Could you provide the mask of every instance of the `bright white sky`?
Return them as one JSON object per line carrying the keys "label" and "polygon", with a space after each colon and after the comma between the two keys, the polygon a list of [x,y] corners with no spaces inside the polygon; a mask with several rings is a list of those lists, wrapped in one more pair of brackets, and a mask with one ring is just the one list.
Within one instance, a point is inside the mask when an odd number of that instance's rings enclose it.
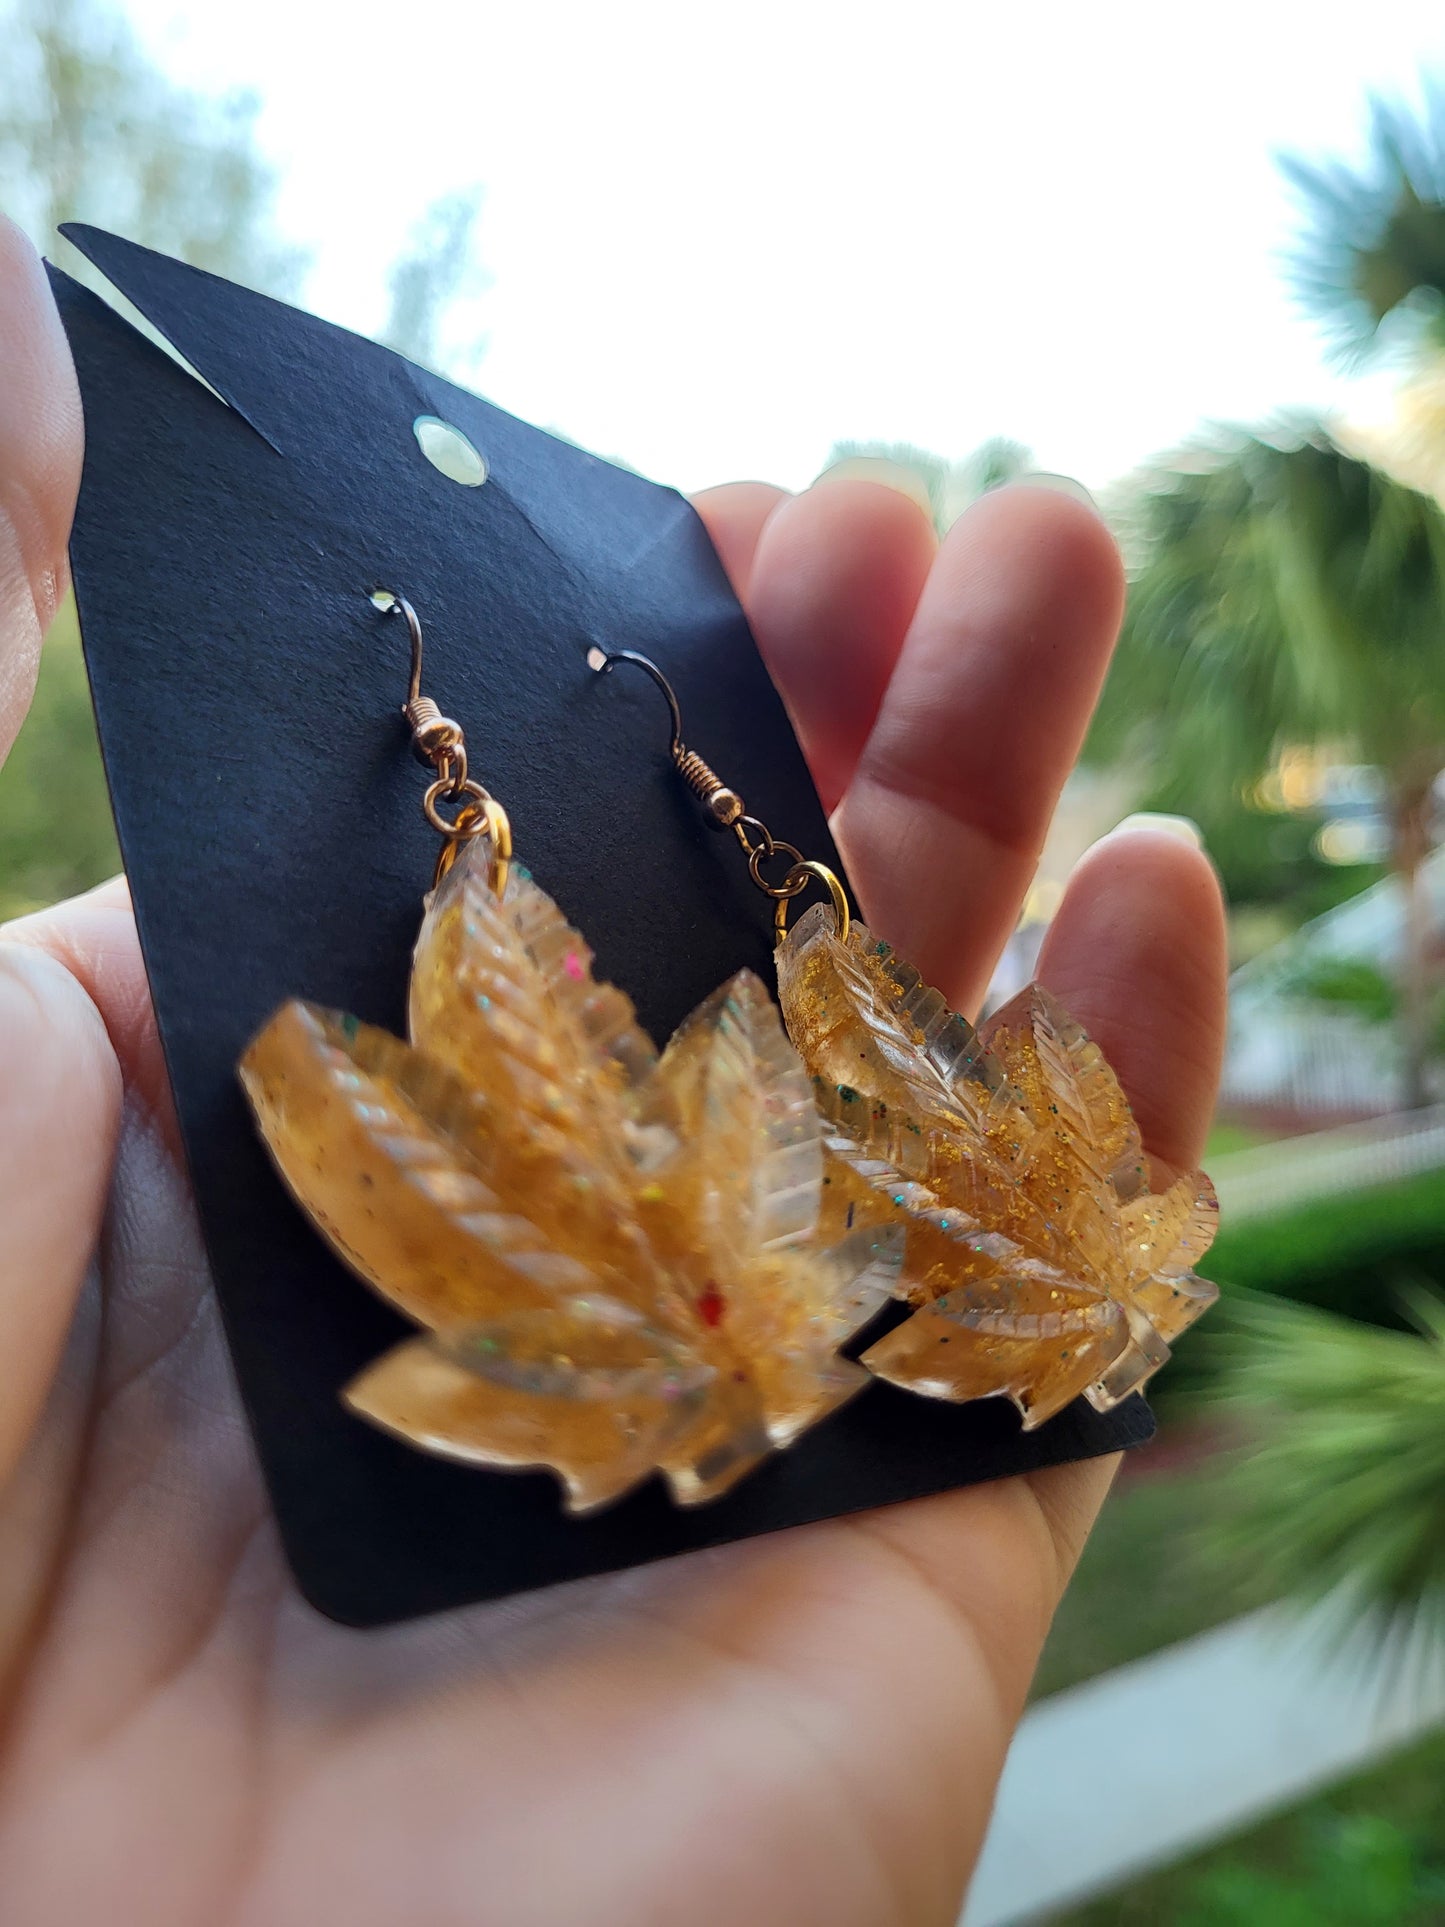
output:
{"label": "bright white sky", "polygon": [[478,241],[493,284],[468,319],[490,342],[476,384],[501,405],[684,488],[746,474],[804,485],[839,438],[908,440],[957,459],[990,434],[1008,434],[1096,489],[1207,419],[1257,419],[1279,409],[1350,400],[1283,286],[1278,263],[1291,234],[1291,200],[1272,163],[1277,148],[1345,154],[1358,148],[1366,88],[1413,93],[1422,67],[1445,73],[1445,12],[1436,0],[1227,0],[998,5],[996,0],[576,0],[244,0],[128,0],[132,18],[171,72],[193,85],[254,87],[264,101],[260,138],[282,174],[281,223],[316,255],[307,303],[364,333],[382,324],[386,269],[428,201],[447,189],[481,182],[487,192]]}

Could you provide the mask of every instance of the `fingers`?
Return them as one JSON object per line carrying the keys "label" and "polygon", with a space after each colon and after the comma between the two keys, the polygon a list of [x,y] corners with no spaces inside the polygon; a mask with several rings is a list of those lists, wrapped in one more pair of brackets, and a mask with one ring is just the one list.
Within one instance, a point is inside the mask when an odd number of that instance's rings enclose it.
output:
{"label": "fingers", "polygon": [[100,1014],[129,1091],[145,1105],[173,1150],[179,1150],[173,1106],[125,878],[118,877],[79,897],[0,927],[0,942],[45,951],[75,977]]}
{"label": "fingers", "polygon": [[799,497],[762,483],[732,484],[704,492],[694,500],[747,612],[762,654],[789,708],[824,805],[831,813],[843,793],[874,720],[938,545],[920,505],[890,487],[862,479],[824,479]]}
{"label": "fingers", "polygon": [[762,653],[787,702],[825,808],[831,813],[846,790],[875,721],[937,552],[937,540],[923,508],[897,490],[872,481],[842,478],[823,482],[776,507],[759,533],[745,603]]}
{"label": "fingers", "polygon": [[1198,1165],[1212,1115],[1226,1035],[1227,951],[1223,900],[1214,870],[1203,853],[1163,831],[1120,831],[1093,848],[1073,875],[1040,957],[1039,976],[1098,1042],[1129,1096],[1147,1151],[1175,1172]]}
{"label": "fingers", "polygon": [[693,506],[703,521],[739,599],[746,602],[754,555],[763,528],[776,507],[790,498],[786,490],[763,482],[738,482],[707,489],[692,498]]}
{"label": "fingers", "polygon": [[[0,1358],[6,1360],[0,1410],[0,1484],[7,1478],[32,1429],[48,1390],[103,1213],[120,1107],[119,1069],[97,1009],[73,976],[38,950],[0,944]],[[8,751],[30,701],[40,644],[66,586],[65,548],[78,489],[82,442],[79,400],[67,348],[39,260],[16,228],[0,216],[0,696],[0,759]]]}
{"label": "fingers", "polygon": [[0,1327],[5,1393],[0,1399],[0,1489],[5,1483],[29,1437],[49,1388],[102,1219],[120,1113],[122,1079],[97,1008],[66,969],[36,949],[0,943]]}
{"label": "fingers", "polygon": [[976,1004],[1016,917],[1060,791],[1081,744],[1123,612],[1123,574],[1113,540],[1091,508],[1057,491],[1018,487],[997,491],[972,506],[939,549],[919,504],[880,483],[835,478],[792,498],[754,483],[712,491],[698,501],[792,715],[867,917],[961,1008]]}
{"label": "fingers", "polygon": [[69,354],[40,261],[18,230],[0,215],[0,483],[0,759],[8,750],[30,701],[41,640],[67,584],[65,550],[79,484],[82,438],[79,398]]}
{"label": "fingers", "polygon": [[962,1009],[974,1007],[1017,915],[1060,790],[1080,747],[1123,612],[1123,573],[1111,536],[1090,508],[1056,491],[1014,486],[985,496],[954,525],[924,586],[885,695],[836,818],[836,831],[869,920]]}

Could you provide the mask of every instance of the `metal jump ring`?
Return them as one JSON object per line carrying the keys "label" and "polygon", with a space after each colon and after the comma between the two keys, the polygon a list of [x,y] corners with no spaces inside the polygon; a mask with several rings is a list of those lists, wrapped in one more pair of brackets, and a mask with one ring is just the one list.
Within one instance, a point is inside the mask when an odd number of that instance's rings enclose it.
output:
{"label": "metal jump ring", "polygon": [[806,888],[810,880],[818,880],[828,889],[837,921],[837,937],[840,942],[846,942],[851,925],[851,914],[846,892],[838,876],[827,866],[817,861],[800,859],[791,869],[785,883],[795,886],[777,894],[774,915],[775,940],[781,942],[787,933],[788,904]]}
{"label": "metal jump ring", "polygon": [[[466,838],[480,833],[484,825],[476,822],[472,813],[473,805],[484,806],[493,800],[483,786],[472,779],[466,779],[458,786],[450,775],[441,775],[429,786],[423,798],[423,810],[429,825],[447,839]],[[472,798],[472,804],[465,805],[452,822],[442,816],[437,806],[438,798],[464,796]]]}
{"label": "metal jump ring", "polygon": [[[755,850],[749,858],[749,871],[755,886],[774,899],[786,899],[798,894],[808,885],[806,875],[795,882],[793,880],[804,860],[800,850],[789,842],[769,838],[770,848]],[[781,885],[770,885],[761,876],[761,864],[769,857],[780,853],[793,858],[792,866]]]}
{"label": "metal jump ring", "polygon": [[[441,830],[445,840],[439,853],[433,880],[433,889],[442,882],[465,844],[482,835],[487,837],[491,846],[490,881],[494,894],[501,898],[506,892],[512,856],[512,841],[510,821],[506,811],[497,801],[482,791],[480,799],[466,804],[450,827]],[[470,785],[473,791],[480,790],[480,785]],[[429,812],[429,819],[435,823],[437,819]]]}

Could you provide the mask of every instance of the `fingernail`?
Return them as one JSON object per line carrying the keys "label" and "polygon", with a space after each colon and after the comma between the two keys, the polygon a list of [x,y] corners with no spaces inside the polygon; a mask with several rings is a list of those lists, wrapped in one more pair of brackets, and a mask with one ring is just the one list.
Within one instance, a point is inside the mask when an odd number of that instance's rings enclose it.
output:
{"label": "fingernail", "polygon": [[843,457],[831,463],[815,479],[817,483],[838,479],[870,481],[890,488],[914,501],[931,515],[933,508],[926,479],[921,472],[908,466],[906,462],[885,456],[860,454]]}
{"label": "fingernail", "polygon": [[1133,813],[1121,821],[1108,835],[1112,837],[1146,831],[1168,835],[1201,850],[1205,848],[1205,839],[1198,824],[1184,815],[1145,811]]}
{"label": "fingernail", "polygon": [[1018,485],[1046,489],[1070,496],[1096,511],[1098,507],[1096,499],[1087,487],[1076,478],[1062,473],[1039,471],[1022,473],[1015,478]]}

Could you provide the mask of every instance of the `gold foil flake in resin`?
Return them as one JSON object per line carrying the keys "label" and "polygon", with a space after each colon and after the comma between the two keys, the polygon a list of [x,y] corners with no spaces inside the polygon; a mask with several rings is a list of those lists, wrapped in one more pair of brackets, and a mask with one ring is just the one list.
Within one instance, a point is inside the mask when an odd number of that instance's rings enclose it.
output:
{"label": "gold foil flake in resin", "polygon": [[977,1031],[889,947],[856,921],[843,938],[828,905],[805,912],[776,952],[781,999],[789,1034],[814,1077],[817,1103],[827,1122],[827,1235],[837,1228],[904,1229],[907,1253],[895,1288],[916,1310],[862,1355],[874,1375],[928,1396],[953,1400],[1006,1395],[1032,1428],[1082,1395],[1103,1412],[1140,1388],[1170,1356],[1170,1343],[1215,1301],[1217,1288],[1192,1272],[1214,1236],[1219,1208],[1208,1178],[1197,1171],[1155,1193],[1135,1120],[1101,1050],[1045,990],[1031,985]]}
{"label": "gold foil flake in resin", "polygon": [[513,865],[499,900],[487,837],[467,841],[429,899],[410,978],[409,1041],[300,1001],[284,1005],[249,1046],[239,1071],[263,1138],[283,1179],[316,1228],[359,1276],[422,1329],[366,1368],[343,1393],[353,1412],[429,1452],[487,1467],[551,1467],[573,1512],[592,1511],[659,1471],[682,1506],[712,1500],[867,1384],[866,1372],[838,1352],[888,1297],[903,1257],[903,1231],[886,1223],[850,1227],[825,1212],[825,1121],[764,986],[743,971],[696,1010],[659,1057],[622,992],[594,978],[590,950],[526,873]]}

